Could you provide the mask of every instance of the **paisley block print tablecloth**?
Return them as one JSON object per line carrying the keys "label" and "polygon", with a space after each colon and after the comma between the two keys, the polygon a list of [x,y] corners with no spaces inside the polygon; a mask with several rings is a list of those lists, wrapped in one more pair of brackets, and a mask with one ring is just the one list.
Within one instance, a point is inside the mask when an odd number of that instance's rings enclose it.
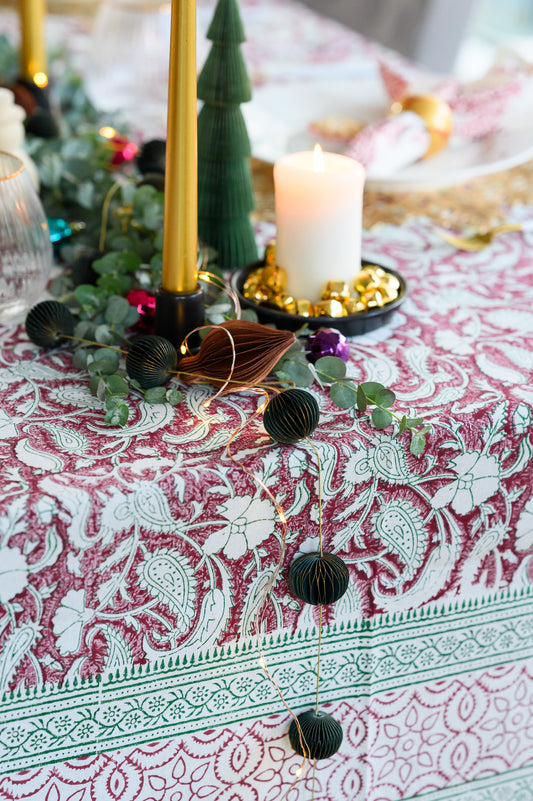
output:
{"label": "paisley block print tablecloth", "polygon": [[[255,398],[233,394],[202,408],[210,388],[193,386],[176,409],[131,401],[131,420],[125,429],[106,427],[100,404],[88,391],[86,375],[73,369],[68,351],[39,351],[19,328],[3,328],[0,364],[0,512],[1,687],[4,694],[0,715],[0,800],[64,801],[276,801],[289,789],[300,761],[287,742],[288,714],[261,668],[250,626],[281,549],[276,509],[248,475],[224,456],[230,433],[255,409]],[[322,461],[325,547],[339,553],[349,565],[351,580],[347,594],[333,607],[324,607],[320,703],[341,722],[345,738],[338,754],[316,765],[316,801],[394,801],[406,798],[525,801],[533,800],[533,496],[531,422],[533,399],[533,233],[512,233],[478,254],[459,253],[438,238],[430,221],[419,218],[399,227],[386,225],[364,236],[364,256],[400,270],[410,284],[410,295],[389,326],[351,341],[350,373],[358,380],[378,380],[396,389],[399,407],[424,416],[434,425],[422,458],[409,456],[407,441],[373,429],[364,414],[336,409],[322,391],[312,388],[322,413],[313,439]],[[258,418],[237,438],[233,452],[266,483],[285,508],[289,529],[285,569],[296,554],[317,548],[317,459],[310,445],[283,446],[270,442]],[[318,611],[290,597],[284,568],[267,604],[264,658],[289,705],[297,711],[314,706]],[[311,793],[311,772],[288,792],[289,801],[308,801]],[[263,224],[257,235],[266,240],[274,232]],[[533,211],[522,207],[515,216],[525,220]]]}
{"label": "paisley block print tablecloth", "polygon": [[[289,715],[263,671],[249,627],[280,552],[280,531],[274,506],[250,478],[224,455],[230,433],[256,408],[254,397],[234,394],[203,408],[209,389],[192,387],[177,409],[131,401],[131,421],[124,430],[104,426],[102,410],[66,352],[43,353],[29,343],[21,327],[0,330],[0,801],[281,801],[309,801],[313,795],[311,771],[290,789],[301,761],[287,743]],[[319,704],[341,722],[345,737],[338,754],[317,764],[314,801],[533,801],[533,491],[531,421],[533,405],[533,233],[508,234],[479,254],[460,254],[439,239],[430,220],[419,217],[397,226],[378,226],[364,236],[364,256],[399,269],[410,283],[410,297],[386,328],[351,342],[350,372],[357,380],[377,380],[395,388],[399,408],[425,416],[434,426],[421,459],[408,455],[408,442],[374,430],[362,414],[336,409],[322,392],[312,388],[321,408],[321,422],[313,438],[323,463],[324,545],[347,560],[351,577],[348,593],[332,608],[325,608]],[[298,711],[314,706],[318,613],[290,597],[285,569],[297,553],[317,548],[317,458],[311,447],[271,444],[258,419],[237,439],[234,450],[246,466],[260,476],[283,505],[289,523],[289,541],[282,572],[268,601],[263,654],[289,706]],[[248,39],[244,49],[253,83],[361,75],[362,62],[377,51],[371,43],[288,0],[240,0]],[[86,26],[68,18],[48,18],[48,33],[54,46],[65,40],[79,59],[87,51]],[[199,28],[207,26],[214,2],[198,0]],[[511,212],[517,221],[532,218],[533,209],[522,205]],[[264,223],[256,228],[263,245],[275,232]],[[15,31],[16,17],[1,13],[2,29]],[[199,41],[199,62],[209,45]]]}

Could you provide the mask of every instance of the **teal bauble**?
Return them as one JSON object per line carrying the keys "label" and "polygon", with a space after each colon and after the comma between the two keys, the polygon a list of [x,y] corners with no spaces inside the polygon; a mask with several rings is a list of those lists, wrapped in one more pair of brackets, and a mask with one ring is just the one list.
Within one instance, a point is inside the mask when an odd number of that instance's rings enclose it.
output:
{"label": "teal bauble", "polygon": [[263,416],[264,427],[273,440],[286,444],[292,444],[311,435],[318,425],[319,419],[319,409],[315,398],[309,393],[300,389],[289,389],[279,393],[270,399]]}

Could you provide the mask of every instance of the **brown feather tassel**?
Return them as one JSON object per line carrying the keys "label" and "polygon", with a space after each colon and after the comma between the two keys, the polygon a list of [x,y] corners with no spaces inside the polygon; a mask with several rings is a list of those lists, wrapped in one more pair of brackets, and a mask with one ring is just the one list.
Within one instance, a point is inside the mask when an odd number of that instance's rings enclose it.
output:
{"label": "brown feather tassel", "polygon": [[[241,320],[230,320],[212,329],[203,340],[198,354],[182,358],[178,366],[179,377],[186,383],[204,382],[219,385],[231,380],[224,392],[228,392],[259,384],[267,377],[281,357],[292,345],[296,340],[295,333],[270,328],[257,323]],[[235,351],[235,361],[232,372],[233,355],[232,338]]]}

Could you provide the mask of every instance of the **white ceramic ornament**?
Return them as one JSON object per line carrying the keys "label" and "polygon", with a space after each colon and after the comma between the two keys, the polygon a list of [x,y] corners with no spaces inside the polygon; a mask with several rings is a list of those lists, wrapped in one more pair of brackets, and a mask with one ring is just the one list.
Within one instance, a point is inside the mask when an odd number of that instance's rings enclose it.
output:
{"label": "white ceramic ornament", "polygon": [[7,152],[21,159],[36,190],[39,191],[39,181],[37,169],[33,161],[24,148],[25,132],[23,122],[26,116],[23,108],[15,104],[15,98],[13,92],[6,88],[0,87],[0,150]]}

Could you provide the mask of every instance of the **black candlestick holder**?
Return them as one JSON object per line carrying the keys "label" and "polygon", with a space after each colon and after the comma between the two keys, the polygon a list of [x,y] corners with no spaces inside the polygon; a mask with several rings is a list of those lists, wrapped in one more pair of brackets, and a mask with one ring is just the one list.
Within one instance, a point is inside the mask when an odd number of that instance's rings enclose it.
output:
{"label": "black candlestick holder", "polygon": [[[204,291],[198,286],[193,293],[179,294],[170,292],[160,288],[156,291],[155,324],[155,332],[168,340],[179,350],[181,344],[187,335],[195,329],[202,326],[204,322]],[[195,348],[195,343],[193,339],[189,344],[191,349]]]}

